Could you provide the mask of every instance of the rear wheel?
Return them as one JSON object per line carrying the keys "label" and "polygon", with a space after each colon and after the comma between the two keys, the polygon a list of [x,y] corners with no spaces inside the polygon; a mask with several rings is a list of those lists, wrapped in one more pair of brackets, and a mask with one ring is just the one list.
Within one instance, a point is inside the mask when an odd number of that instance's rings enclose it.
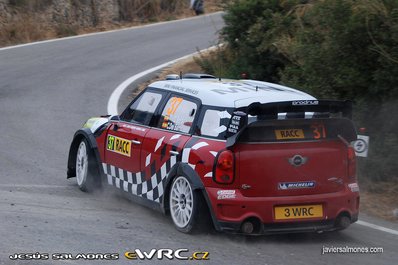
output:
{"label": "rear wheel", "polygon": [[203,230],[207,225],[203,222],[208,220],[208,213],[204,210],[206,210],[206,206],[202,197],[199,191],[193,190],[190,181],[184,176],[177,176],[173,181],[170,191],[169,198],[170,214],[172,218],[174,224],[178,231],[186,233],[190,233],[197,232]]}
{"label": "rear wheel", "polygon": [[93,154],[89,147],[88,143],[86,139],[82,139],[77,150],[76,157],[76,173],[77,183],[79,187],[82,191],[92,191],[96,187],[97,187],[99,183],[95,183],[95,179],[98,172],[97,168],[95,164]]}

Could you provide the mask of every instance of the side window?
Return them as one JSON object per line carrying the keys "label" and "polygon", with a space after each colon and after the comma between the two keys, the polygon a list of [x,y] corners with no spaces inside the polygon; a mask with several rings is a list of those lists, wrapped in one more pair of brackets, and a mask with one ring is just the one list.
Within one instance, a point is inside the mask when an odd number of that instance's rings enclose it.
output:
{"label": "side window", "polygon": [[162,95],[157,93],[151,92],[144,92],[129,108],[125,110],[121,117],[122,120],[130,122],[136,122],[142,124],[148,124],[150,121],[158,105],[162,98]]}
{"label": "side window", "polygon": [[202,136],[206,136],[213,137],[221,139],[224,139],[224,136],[227,129],[228,123],[231,117],[231,113],[226,110],[225,110],[206,109],[204,114],[203,116],[202,123],[200,127],[200,131]]}
{"label": "side window", "polygon": [[196,114],[198,108],[197,104],[189,100],[179,97],[174,96],[169,99],[162,113],[161,118],[158,125],[159,128],[186,133],[189,133]]}

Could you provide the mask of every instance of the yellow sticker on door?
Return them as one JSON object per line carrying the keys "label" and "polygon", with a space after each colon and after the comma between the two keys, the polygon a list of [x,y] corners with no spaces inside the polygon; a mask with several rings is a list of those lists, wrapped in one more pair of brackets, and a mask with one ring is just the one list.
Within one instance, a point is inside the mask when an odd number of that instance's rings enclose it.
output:
{"label": "yellow sticker on door", "polygon": [[111,135],[108,135],[107,140],[107,150],[123,155],[130,157],[131,155],[131,141],[115,136]]}

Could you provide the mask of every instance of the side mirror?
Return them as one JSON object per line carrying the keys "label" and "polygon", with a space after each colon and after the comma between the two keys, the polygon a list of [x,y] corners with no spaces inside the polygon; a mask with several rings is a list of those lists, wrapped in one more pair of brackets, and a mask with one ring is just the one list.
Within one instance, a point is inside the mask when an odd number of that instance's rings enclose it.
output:
{"label": "side mirror", "polygon": [[111,117],[110,120],[113,121],[120,121],[120,119],[119,115],[115,115]]}

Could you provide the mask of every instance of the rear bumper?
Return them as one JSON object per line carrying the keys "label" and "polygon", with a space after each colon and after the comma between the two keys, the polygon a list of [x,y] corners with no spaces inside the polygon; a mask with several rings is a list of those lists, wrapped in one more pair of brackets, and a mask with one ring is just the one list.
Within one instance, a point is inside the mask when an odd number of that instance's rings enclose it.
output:
{"label": "rear bumper", "polygon": [[[259,229],[254,231],[253,235],[260,234],[275,234],[296,233],[325,232],[329,231],[333,231],[343,229],[336,224],[336,220],[332,220],[310,221],[292,222],[284,223],[260,224]],[[219,222],[219,226],[221,231],[235,233],[243,233],[241,230],[242,223]],[[358,221],[358,216],[351,216],[351,223]]]}
{"label": "rear bumper", "polygon": [[[356,222],[358,218],[359,198],[359,193],[351,191],[347,189],[343,191],[334,193],[300,196],[270,197],[244,197],[238,189],[233,192],[229,191],[230,194],[234,194],[234,196],[219,196],[220,193],[218,188],[206,188],[207,193],[213,210],[214,216],[218,223],[219,231],[240,232],[243,223],[247,221],[252,221],[255,225],[254,234],[294,233],[303,232],[332,231],[332,230],[341,229],[338,222],[343,215],[350,217],[350,223]],[[310,205],[319,203],[323,208],[323,217],[312,218],[280,220],[275,219],[274,206],[281,206]]]}

